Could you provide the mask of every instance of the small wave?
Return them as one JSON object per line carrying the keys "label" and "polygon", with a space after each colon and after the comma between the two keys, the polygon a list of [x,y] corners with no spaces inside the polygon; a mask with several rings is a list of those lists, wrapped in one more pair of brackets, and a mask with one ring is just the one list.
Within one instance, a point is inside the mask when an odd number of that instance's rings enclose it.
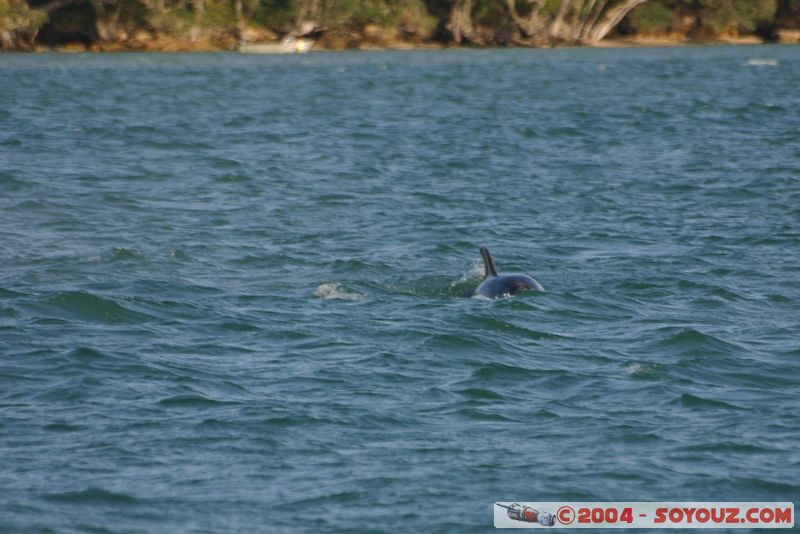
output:
{"label": "small wave", "polygon": [[157,403],[160,405],[170,407],[196,407],[219,406],[229,404],[236,404],[229,401],[224,401],[212,399],[201,395],[191,394],[185,395],[178,395],[162,399]]}
{"label": "small wave", "polygon": [[100,488],[91,487],[84,490],[78,491],[45,494],[43,498],[48,501],[72,503],[123,504],[134,504],[139,501],[134,497],[126,494],[114,492]]}
{"label": "small wave", "polygon": [[699,397],[688,393],[684,393],[679,398],[674,401],[674,403],[679,404],[685,407],[705,409],[718,409],[737,410],[742,408],[719,400]]}
{"label": "small wave", "polygon": [[345,272],[357,272],[376,267],[389,267],[386,265],[372,265],[369,263],[356,259],[338,259],[334,261],[332,265],[334,269]]}
{"label": "small wave", "polygon": [[109,257],[110,261],[121,261],[136,260],[142,258],[142,254],[135,250],[120,247],[116,247],[110,252]]}
{"label": "small wave", "polygon": [[355,200],[354,196],[350,194],[335,192],[337,193],[332,193],[322,194],[317,196],[315,200],[323,204],[347,204]]}
{"label": "small wave", "polygon": [[231,158],[213,156],[205,158],[205,162],[211,166],[217,168],[227,168],[231,169],[240,167],[243,164],[239,161]]}
{"label": "small wave", "polygon": [[429,347],[435,350],[440,349],[468,350],[483,347],[488,351],[495,347],[487,340],[478,335],[457,334],[426,334],[427,338],[422,341],[422,345],[427,348]]}
{"label": "small wave", "polygon": [[470,400],[482,401],[489,400],[503,400],[503,396],[491,390],[483,388],[466,388],[455,392]]}
{"label": "small wave", "polygon": [[325,425],[339,422],[334,419],[322,417],[318,417],[307,415],[289,415],[285,416],[281,416],[273,417],[259,421],[259,425],[266,427],[305,427],[309,425]]}
{"label": "small wave", "polygon": [[728,482],[735,487],[751,487],[756,489],[756,491],[773,493],[779,495],[796,495],[800,486],[775,480],[770,480],[752,477],[748,478],[740,478],[733,478]]}
{"label": "small wave", "polygon": [[90,347],[79,347],[69,353],[69,356],[77,360],[84,361],[103,360],[108,358],[108,356],[98,350],[94,349]]}
{"label": "small wave", "polygon": [[2,141],[0,141],[0,146],[17,147],[22,146],[23,143],[21,139],[11,137]]}
{"label": "small wave", "polygon": [[201,150],[213,150],[214,147],[206,143],[199,142],[195,143],[187,141],[180,141],[166,140],[164,141],[151,139],[141,143],[146,147],[157,149],[170,150],[178,150],[182,149],[203,151]]}
{"label": "small wave", "polygon": [[145,125],[132,125],[124,128],[124,132],[132,134],[142,133],[150,135],[150,134],[157,133],[160,131],[158,129],[151,126]]}
{"label": "small wave", "polygon": [[227,173],[221,176],[216,177],[214,181],[221,183],[245,183],[250,182],[254,179],[249,174],[243,173],[231,172],[233,173]]}
{"label": "small wave", "polygon": [[46,430],[54,432],[74,432],[84,430],[85,427],[78,425],[74,425],[66,423],[51,423],[53,424],[48,424],[43,427]]}
{"label": "small wave", "polygon": [[246,322],[240,321],[230,321],[223,323],[219,326],[223,331],[242,332],[254,332],[262,330],[257,326]]}
{"label": "small wave", "polygon": [[784,295],[775,293],[765,294],[765,297],[768,301],[778,303],[788,304],[792,302],[792,299]]}
{"label": "small wave", "polygon": [[363,299],[365,295],[358,292],[345,290],[339,283],[323,283],[317,287],[314,293],[314,297],[330,300],[334,299],[355,301]]}
{"label": "small wave", "polygon": [[[485,381],[510,379],[514,381],[518,381],[530,379],[544,379],[553,377],[562,378],[566,376],[567,372],[562,370],[534,369],[502,363],[490,363],[484,365],[472,372],[470,379]],[[486,383],[489,383],[484,381],[484,388]]]}
{"label": "small wave", "polygon": [[767,66],[778,66],[779,62],[775,59],[767,58],[751,58],[744,64],[747,66],[756,66],[760,67]]}
{"label": "small wave", "polygon": [[337,491],[333,493],[325,493],[323,489],[321,493],[313,495],[305,495],[300,499],[288,502],[287,505],[291,507],[309,506],[309,502],[314,505],[322,505],[329,502],[337,503],[350,502],[361,502],[365,497],[363,493],[355,491]]}
{"label": "small wave", "polygon": [[691,452],[706,452],[718,454],[723,453],[755,454],[775,452],[775,449],[746,443],[740,443],[728,441],[723,441],[719,442],[699,443],[680,447],[679,450]]}
{"label": "small wave", "polygon": [[624,373],[633,378],[655,380],[660,378],[666,373],[666,366],[658,363],[646,363],[632,362],[624,367]]}
{"label": "small wave", "polygon": [[57,293],[36,306],[42,312],[55,319],[101,323],[113,325],[124,324],[134,324],[150,321],[152,317],[125,307],[115,299],[102,297],[84,291],[68,291]]}
{"label": "small wave", "polygon": [[474,316],[469,318],[469,323],[475,326],[476,329],[482,332],[501,332],[505,334],[512,334],[521,336],[536,340],[547,339],[562,339],[565,337],[558,334],[535,330],[521,326],[490,316],[480,315],[482,316]]}
{"label": "small wave", "polygon": [[5,288],[0,287],[0,298],[14,298],[23,297],[27,295],[24,293]]}
{"label": "small wave", "polygon": [[474,408],[464,408],[456,412],[457,414],[466,418],[478,421],[509,422],[513,420],[503,414],[490,412]]}
{"label": "small wave", "polygon": [[741,347],[737,345],[691,328],[685,329],[675,328],[677,329],[669,328],[669,336],[658,343],[663,347],[676,349],[686,354],[700,354],[704,355],[715,354],[726,354],[736,350],[741,350]]}
{"label": "small wave", "polygon": [[0,307],[0,317],[14,318],[19,316],[20,314],[16,309],[9,307]]}

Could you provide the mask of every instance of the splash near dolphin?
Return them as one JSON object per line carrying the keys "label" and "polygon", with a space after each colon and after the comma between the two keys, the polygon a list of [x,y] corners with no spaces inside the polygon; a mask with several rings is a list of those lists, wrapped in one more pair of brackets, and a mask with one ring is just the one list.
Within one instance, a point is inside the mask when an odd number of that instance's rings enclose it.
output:
{"label": "splash near dolphin", "polygon": [[475,290],[474,296],[482,296],[490,298],[495,298],[515,295],[525,290],[538,291],[544,291],[544,288],[534,279],[524,274],[498,274],[496,265],[490,251],[485,246],[481,246],[480,251],[484,264],[484,279],[480,285]]}

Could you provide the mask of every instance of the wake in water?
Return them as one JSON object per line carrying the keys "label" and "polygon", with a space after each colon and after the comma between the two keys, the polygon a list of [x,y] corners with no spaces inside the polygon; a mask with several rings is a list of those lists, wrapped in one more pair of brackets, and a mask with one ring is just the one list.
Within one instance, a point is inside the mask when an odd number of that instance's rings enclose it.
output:
{"label": "wake in water", "polygon": [[336,299],[339,300],[343,300],[354,301],[363,299],[366,295],[355,291],[349,291],[345,289],[338,283],[326,283],[318,285],[314,293],[314,297],[330,300]]}
{"label": "wake in water", "polygon": [[[476,288],[484,278],[484,267],[481,260],[474,260],[467,269],[455,278],[440,275],[426,276],[419,278],[387,284],[367,284],[379,293],[385,292],[389,294],[409,296],[428,299],[445,298],[464,298],[473,297]],[[327,300],[343,300],[354,301],[366,298],[366,294],[345,288],[339,283],[323,283],[318,286],[313,293],[315,297]],[[479,295],[476,298],[487,298]]]}
{"label": "wake in water", "polygon": [[455,287],[464,284],[469,283],[471,284],[482,279],[484,272],[483,265],[480,260],[475,260],[467,271],[465,272],[458,278],[451,283],[451,287]]}
{"label": "wake in water", "polygon": [[484,274],[483,263],[479,260],[475,260],[468,268],[454,279],[441,276],[434,276],[424,277],[415,281],[412,287],[406,292],[418,297],[433,298],[461,298],[470,297],[479,283],[483,278]]}
{"label": "wake in water", "polygon": [[[372,289],[371,293],[407,296],[427,299],[446,298],[462,298],[469,297],[473,294],[474,290],[483,278],[483,267],[481,261],[477,260],[470,265],[468,269],[455,278],[441,275],[425,276],[411,279],[394,281],[386,284],[366,282],[366,286]],[[313,292],[314,297],[326,300],[333,300],[356,301],[366,298],[367,294],[351,288],[347,288],[338,282],[320,284]]]}

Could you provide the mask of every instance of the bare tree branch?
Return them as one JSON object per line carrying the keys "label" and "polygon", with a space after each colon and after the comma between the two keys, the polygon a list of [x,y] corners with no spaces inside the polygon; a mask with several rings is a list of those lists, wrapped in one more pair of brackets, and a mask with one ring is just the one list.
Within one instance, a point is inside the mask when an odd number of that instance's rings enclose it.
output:
{"label": "bare tree branch", "polygon": [[647,0],[626,0],[608,10],[602,20],[597,24],[592,27],[585,40],[586,43],[596,43],[602,39],[632,10]]}

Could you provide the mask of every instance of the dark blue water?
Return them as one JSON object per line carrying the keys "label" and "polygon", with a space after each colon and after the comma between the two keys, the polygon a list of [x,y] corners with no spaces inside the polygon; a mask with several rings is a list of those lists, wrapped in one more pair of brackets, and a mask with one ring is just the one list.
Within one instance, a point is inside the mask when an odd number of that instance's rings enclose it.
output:
{"label": "dark blue water", "polygon": [[[0,69],[0,531],[269,531],[482,532],[491,527],[495,500],[795,500],[800,491],[800,60],[797,48],[766,46],[619,50],[524,50],[314,54],[288,57],[209,55],[1,55]],[[480,281],[479,244],[491,247],[501,271],[528,272],[548,290],[500,300],[468,298]]]}

